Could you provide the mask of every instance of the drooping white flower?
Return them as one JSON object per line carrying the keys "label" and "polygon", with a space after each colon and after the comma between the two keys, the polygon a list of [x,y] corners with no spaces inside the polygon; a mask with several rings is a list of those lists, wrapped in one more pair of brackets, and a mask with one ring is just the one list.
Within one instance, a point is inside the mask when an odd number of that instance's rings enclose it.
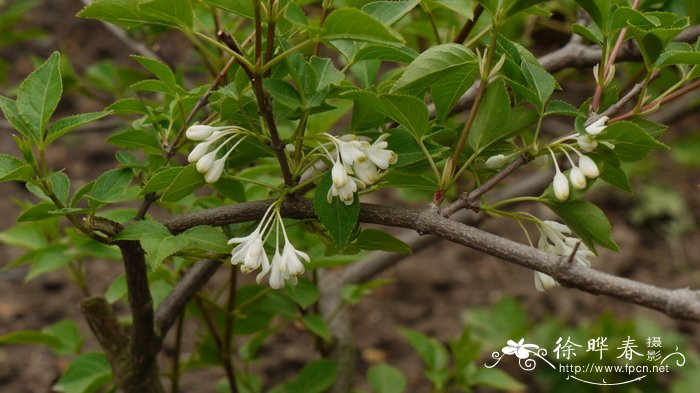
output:
{"label": "drooping white flower", "polygon": [[200,160],[208,151],[210,147],[211,143],[207,142],[201,142],[194,147],[188,156],[188,162],[194,163]]}
{"label": "drooping white flower", "polygon": [[347,205],[351,205],[354,200],[354,194],[358,189],[358,182],[360,181],[352,177],[349,177],[350,180],[342,187],[336,187],[335,184],[332,184],[327,194],[327,199],[328,203],[331,203],[333,197],[337,196]]}
{"label": "drooping white flower", "polygon": [[603,116],[585,128],[586,132],[591,135],[596,135],[601,133],[606,127],[605,123],[609,120],[609,117],[605,116]]}
{"label": "drooping white flower", "polygon": [[385,170],[392,164],[396,163],[398,157],[396,153],[387,149],[388,143],[385,141],[389,136],[388,132],[380,136],[376,141],[364,149],[364,153],[369,160],[380,169]]}
{"label": "drooping white flower", "polygon": [[369,160],[365,160],[364,162],[356,162],[352,168],[355,176],[361,181],[366,184],[373,184],[377,182],[380,178],[380,174],[378,169],[373,162]]}
{"label": "drooping white flower", "polygon": [[[559,256],[570,257],[580,240],[571,236],[572,232],[569,227],[560,223],[553,221],[542,221],[538,227],[541,234],[538,244],[538,248],[545,252]],[[550,276],[541,272],[535,272],[535,285],[538,291],[542,292],[551,288],[559,284]],[[574,257],[575,262],[587,267],[591,265],[587,258],[594,255],[583,243],[579,244]]]}
{"label": "drooping white flower", "polygon": [[226,157],[222,157],[222,158],[215,160],[209,170],[205,172],[204,179],[206,183],[212,184],[219,180],[223,173],[226,162]]}
{"label": "drooping white flower", "polygon": [[597,178],[600,174],[599,169],[595,162],[589,157],[585,155],[579,155],[579,166],[583,174],[587,177],[592,179]]}
{"label": "drooping white flower", "polygon": [[198,172],[203,174],[209,171],[212,167],[216,158],[217,151],[215,150],[204,155],[198,160],[196,164],[196,168]]}
{"label": "drooping white flower", "polygon": [[594,138],[592,135],[587,134],[585,135],[579,135],[576,139],[579,146],[582,150],[589,152],[593,151],[598,145],[598,143]]}
{"label": "drooping white flower", "polygon": [[228,244],[239,244],[231,251],[231,263],[234,265],[241,264],[241,272],[248,273],[256,269],[264,264],[267,257],[264,249],[263,234],[258,226],[250,235],[243,237],[233,238],[229,240]]}
{"label": "drooping white flower", "polygon": [[534,275],[534,281],[536,289],[540,292],[544,292],[549,289],[555,288],[558,284],[552,277],[544,273],[535,270]]}
{"label": "drooping white flower", "polygon": [[286,237],[286,232],[285,235],[285,243],[282,254],[282,265],[284,265],[286,270],[290,275],[295,277],[301,275],[305,270],[302,259],[308,263],[310,262],[309,256],[304,252],[296,249],[290,241]]}
{"label": "drooping white flower", "polygon": [[204,140],[212,135],[213,132],[218,128],[207,125],[201,125],[197,124],[189,127],[186,131],[186,137],[191,140],[198,141]]}
{"label": "drooping white flower", "polygon": [[333,185],[338,188],[344,187],[348,181],[348,175],[345,166],[338,160],[334,162],[331,172]]}
{"label": "drooping white flower", "polygon": [[568,180],[566,176],[562,173],[560,169],[554,152],[550,148],[550,152],[552,156],[555,167],[556,172],[552,184],[554,193],[557,199],[561,201],[568,199],[570,193]]}
{"label": "drooping white flower", "polygon": [[504,166],[508,161],[508,156],[507,156],[503,154],[498,154],[488,158],[485,163],[485,166],[489,169],[498,169]]}
{"label": "drooping white flower", "polygon": [[367,142],[356,139],[343,138],[348,140],[337,138],[329,134],[325,134],[330,137],[339,153],[343,163],[347,166],[350,166],[357,161],[363,161],[367,159],[366,154],[361,150],[369,145]]}
{"label": "drooping white flower", "polygon": [[587,184],[586,177],[582,171],[579,167],[575,166],[570,170],[569,177],[574,188],[581,190],[586,188]]}

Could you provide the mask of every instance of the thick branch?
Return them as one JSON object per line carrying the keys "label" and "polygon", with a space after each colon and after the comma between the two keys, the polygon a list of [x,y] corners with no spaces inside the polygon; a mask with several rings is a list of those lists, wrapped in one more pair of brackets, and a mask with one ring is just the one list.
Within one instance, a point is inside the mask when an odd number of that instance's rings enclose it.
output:
{"label": "thick branch", "polygon": [[[443,217],[436,212],[419,209],[369,204],[361,204],[359,219],[363,222],[412,229],[421,234],[430,234],[489,254],[519,265],[548,274],[561,283],[591,293],[604,295],[657,310],[675,318],[700,321],[700,300],[696,292],[688,290],[670,290],[618,277],[575,264],[566,264],[566,258],[561,258],[524,245]],[[272,201],[267,200],[239,204],[204,210],[196,213],[175,216],[163,222],[175,233],[180,232],[194,226],[206,224],[215,226],[260,219]],[[281,213],[286,217],[298,219],[307,219],[315,217],[312,201],[304,199],[288,199],[282,206]]]}
{"label": "thick branch", "polygon": [[194,266],[186,273],[167,297],[163,301],[158,308],[155,314],[155,326],[157,333],[161,338],[164,337],[186,305],[195,295],[201,287],[205,285],[218,269],[221,265],[221,262],[216,260],[205,260],[198,263]]}

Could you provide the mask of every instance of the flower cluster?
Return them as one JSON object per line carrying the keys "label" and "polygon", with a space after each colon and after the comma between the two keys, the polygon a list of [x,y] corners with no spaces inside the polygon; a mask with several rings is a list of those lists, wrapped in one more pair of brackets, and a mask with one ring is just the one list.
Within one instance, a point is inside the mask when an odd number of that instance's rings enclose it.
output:
{"label": "flower cluster", "polygon": [[[552,184],[554,193],[557,199],[563,201],[568,199],[570,193],[569,180],[574,188],[581,190],[587,188],[587,182],[586,178],[595,179],[600,175],[599,169],[593,160],[589,157],[584,155],[571,145],[566,144],[562,144],[560,148],[563,151],[571,165],[568,179],[562,172],[553,151],[550,149],[556,171]],[[564,147],[568,148],[575,152],[578,156],[578,166],[574,161]]]}
{"label": "flower cluster", "polygon": [[[546,221],[541,222],[538,226],[541,234],[538,244],[538,248],[548,253],[561,256],[571,256],[577,244],[581,240],[571,236],[572,232],[568,226],[554,221]],[[546,274],[535,271],[534,276],[535,286],[538,291],[543,292],[554,287],[558,284],[552,277]],[[594,254],[581,242],[578,247],[574,256],[574,261],[587,267],[591,265],[587,258]]]}
{"label": "flower cluster", "polygon": [[[305,253],[296,249],[289,239],[276,203],[273,203],[267,210],[258,226],[247,236],[229,239],[228,244],[237,244],[231,252],[231,264],[236,265],[241,264],[240,270],[245,274],[261,268],[261,272],[255,277],[259,285],[266,274],[270,272],[269,284],[272,289],[281,289],[287,281],[295,285],[297,281],[297,276],[301,275],[305,270],[302,260],[310,262],[309,256]],[[264,248],[266,242],[274,229],[275,235],[275,250],[271,263]],[[280,253],[280,232],[283,237],[284,245]]]}
{"label": "flower cluster", "polygon": [[204,174],[204,178],[207,183],[213,183],[219,180],[223,173],[227,159],[235,149],[247,136],[243,136],[230,147],[226,153],[218,159],[216,154],[246,130],[236,126],[230,126],[214,127],[206,125],[193,125],[186,130],[186,137],[191,140],[201,142],[193,148],[188,157],[189,163],[196,163],[196,168],[198,172]]}
{"label": "flower cluster", "polygon": [[595,139],[596,136],[606,129],[606,124],[609,119],[607,116],[603,116],[585,128],[586,133],[583,135],[578,135],[576,138],[579,147],[583,150],[589,152],[593,151],[597,147],[598,143]]}
{"label": "flower cluster", "polygon": [[347,206],[354,202],[354,195],[357,191],[375,183],[380,179],[382,174],[388,167],[396,162],[398,157],[396,153],[387,149],[388,145],[386,139],[390,134],[383,134],[371,144],[366,140],[361,139],[354,135],[347,135],[337,138],[329,134],[325,134],[333,144],[335,149],[330,152],[321,144],[332,164],[331,169],[332,184],[327,195],[328,203],[337,195]]}

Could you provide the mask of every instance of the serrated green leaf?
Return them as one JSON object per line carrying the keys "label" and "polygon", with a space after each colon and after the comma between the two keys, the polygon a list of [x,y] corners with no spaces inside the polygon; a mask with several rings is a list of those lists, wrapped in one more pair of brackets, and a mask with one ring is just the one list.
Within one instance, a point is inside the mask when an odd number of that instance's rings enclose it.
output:
{"label": "serrated green leaf", "polygon": [[127,28],[132,28],[140,25],[149,24],[162,25],[170,28],[175,26],[186,29],[190,29],[194,21],[194,12],[190,0],[153,0],[149,1],[137,0],[95,0],[78,13],[79,17],[102,20],[111,23]]}
{"label": "serrated green leaf", "polygon": [[40,66],[25,79],[20,85],[18,89],[16,104],[18,112],[29,128],[31,139],[37,143],[42,139],[43,133],[60,100],[62,92],[62,82],[59,67],[60,56],[58,52],[54,52],[45,63]]}
{"label": "serrated green leaf", "polygon": [[471,70],[477,67],[476,57],[471,51],[462,45],[454,44],[443,44],[431,48],[420,54],[406,69],[399,80],[393,86],[391,92],[397,92],[411,94],[417,94],[429,87],[441,77],[452,73],[464,68]]}
{"label": "serrated green leaf", "polygon": [[318,393],[325,392],[332,384],[334,380],[338,369],[337,361],[324,359],[311,362],[305,365],[301,371],[292,381],[285,385],[285,391],[288,393],[296,393],[300,392],[309,393]]}
{"label": "serrated green leaf", "polygon": [[395,62],[408,63],[412,62],[418,55],[415,51],[409,48],[392,46],[377,44],[368,44],[363,46],[356,52],[353,58],[354,63],[366,60],[378,60]]}
{"label": "serrated green leaf", "polygon": [[240,0],[203,0],[203,2],[207,3],[222,9],[233,13],[250,19],[254,19],[254,10],[252,1]]}
{"label": "serrated green leaf", "polygon": [[108,111],[102,111],[100,112],[94,112],[75,115],[64,118],[57,121],[50,126],[46,136],[46,144],[49,144],[68,133],[79,127],[102,118],[112,113]]}
{"label": "serrated green leaf", "polygon": [[590,202],[582,200],[575,200],[564,202],[556,202],[544,199],[543,203],[556,213],[584,243],[591,250],[595,249],[594,244],[598,244],[614,251],[619,251],[619,248],[612,237],[611,225],[603,211],[594,204]]}
{"label": "serrated green leaf", "polygon": [[438,122],[444,122],[458,101],[467,90],[471,87],[477,76],[479,70],[475,67],[461,67],[439,78],[430,86],[432,99],[435,105],[436,113]]}
{"label": "serrated green leaf", "polygon": [[191,164],[184,168],[175,178],[171,186],[165,190],[161,198],[162,202],[176,202],[187,196],[205,183],[203,176],[197,172],[195,165]]}
{"label": "serrated green leaf", "polygon": [[129,130],[117,133],[107,138],[107,142],[119,147],[130,149],[144,148],[148,153],[157,153],[162,152],[162,148],[161,144],[154,134],[151,133],[144,130]]}
{"label": "serrated green leaf", "polygon": [[170,67],[158,60],[142,56],[134,55],[130,56],[159,79],[165,83],[169,86],[174,88],[177,84],[176,76],[170,68]]}
{"label": "serrated green leaf", "polygon": [[321,316],[313,314],[304,315],[301,320],[303,325],[311,332],[322,339],[329,344],[332,340],[330,330],[325,320]]}
{"label": "serrated green leaf", "polygon": [[155,192],[159,192],[171,186],[176,178],[185,167],[170,167],[159,171],[152,176],[146,183],[140,191],[140,195],[144,195]]}
{"label": "serrated green leaf", "polygon": [[612,142],[615,146],[614,151],[621,161],[626,162],[638,161],[645,157],[651,150],[658,149],[667,149],[667,146],[659,142],[648,134],[638,125],[629,121],[621,121],[609,125],[605,129],[597,138],[598,140]]}
{"label": "serrated green leaf", "polygon": [[362,8],[363,11],[372,16],[386,25],[389,26],[395,23],[407,14],[420,3],[420,0],[401,0],[397,1],[376,1],[365,4]]}
{"label": "serrated green leaf", "polygon": [[449,365],[449,353],[445,347],[435,339],[427,336],[417,331],[409,329],[400,329],[400,333],[405,337],[424,362],[428,370],[441,370],[446,369]]}
{"label": "serrated green leaf", "polygon": [[231,251],[231,247],[227,243],[227,239],[225,235],[214,227],[204,225],[191,228],[180,234],[176,237],[188,245],[188,247],[195,247],[203,250],[226,254]]}
{"label": "serrated green leaf", "polygon": [[23,119],[18,110],[16,101],[12,100],[0,95],[0,109],[9,123],[19,134],[28,139],[32,139],[33,131],[29,124]]}
{"label": "serrated green leaf", "polygon": [[0,182],[9,181],[20,181],[27,182],[33,177],[33,171],[32,167],[11,155],[4,154],[0,154]]}
{"label": "serrated green leaf", "polygon": [[365,229],[360,234],[355,244],[362,249],[367,250],[380,250],[384,251],[408,254],[412,253],[411,247],[407,244],[390,234],[380,230],[372,229]]}
{"label": "serrated green leaf", "polygon": [[397,33],[383,24],[382,22],[376,19],[365,12],[354,8],[339,8],[329,14],[323,25],[323,37],[328,40],[351,40],[362,41],[392,45],[399,45],[403,43],[403,38]]}
{"label": "serrated green leaf", "polygon": [[531,86],[536,93],[539,101],[535,103],[540,111],[542,111],[545,104],[551,96],[557,84],[553,76],[546,71],[540,64],[533,64],[527,61],[523,61],[521,65],[525,78],[530,86]]}
{"label": "serrated green leaf", "polygon": [[486,89],[470,132],[469,135],[469,144],[475,151],[486,147],[493,143],[503,138],[503,129],[508,122],[510,115],[510,99],[503,80],[499,78],[491,83]]}
{"label": "serrated green leaf", "polygon": [[88,353],[77,356],[71,363],[61,377],[53,387],[54,391],[68,393],[91,393],[95,392],[101,387],[112,381],[113,377],[110,365],[105,355],[101,353]]}
{"label": "serrated green leaf", "polygon": [[304,309],[305,309],[317,301],[320,295],[318,287],[310,281],[303,278],[300,278],[297,285],[285,285],[285,291],[293,301]]}
{"label": "serrated green leaf", "polygon": [[97,202],[97,204],[107,204],[119,201],[126,191],[127,187],[131,182],[132,178],[132,169],[113,169],[102,174],[95,182],[91,190],[86,196],[92,201]]}
{"label": "serrated green leaf", "polygon": [[427,107],[424,102],[413,96],[396,94],[383,94],[379,96],[379,100],[382,105],[381,110],[389,117],[401,124],[413,134],[416,139],[422,139],[423,135],[428,131],[429,121],[429,112]]}

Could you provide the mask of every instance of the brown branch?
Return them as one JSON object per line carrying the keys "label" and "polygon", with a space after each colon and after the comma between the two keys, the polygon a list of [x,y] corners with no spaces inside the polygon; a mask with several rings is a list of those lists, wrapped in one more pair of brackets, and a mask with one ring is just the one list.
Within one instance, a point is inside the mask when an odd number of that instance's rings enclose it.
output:
{"label": "brown branch", "polygon": [[117,380],[120,387],[124,385],[124,378],[127,372],[124,368],[128,361],[129,355],[128,349],[129,339],[127,333],[117,319],[110,304],[102,296],[94,296],[82,300],[80,304],[80,309],[86,320],[90,328],[106,355],[112,368],[113,374]]}
{"label": "brown branch", "polygon": [[[463,224],[443,217],[435,212],[421,209],[377,205],[362,203],[358,220],[362,222],[411,229],[421,234],[430,234],[483,252],[522,266],[548,274],[561,283],[591,293],[600,294],[660,311],[674,318],[700,321],[700,299],[695,291],[686,290],[672,290],[658,287],[615,276],[588,268],[578,264],[566,264],[566,258],[558,257],[539,250]],[[204,210],[194,213],[174,216],[162,223],[176,233],[197,225],[206,224],[216,226],[260,219],[273,200],[266,200],[232,205]],[[282,205],[281,213],[286,217],[298,219],[307,219],[315,217],[312,201],[304,199],[288,199]]]}
{"label": "brown branch", "polygon": [[475,8],[473,12],[473,17],[465,23],[461,30],[458,33],[453,40],[453,43],[463,44],[466,39],[469,35],[473,29],[473,28],[484,10],[483,6],[479,3]]}
{"label": "brown branch", "polygon": [[520,167],[526,164],[532,160],[532,156],[526,153],[520,155],[504,169],[489,179],[476,189],[468,193],[464,193],[456,200],[441,210],[441,214],[445,217],[449,217],[457,211],[463,208],[469,208],[478,211],[478,207],[473,204],[482,196],[492,189]]}
{"label": "brown branch", "polygon": [[608,122],[611,123],[629,119],[639,114],[640,113],[644,113],[648,111],[670,102],[679,98],[686,94],[691,92],[696,89],[700,88],[700,80],[697,80],[691,83],[664,97],[655,101],[645,105],[640,108],[639,112],[633,110],[612,119]]}
{"label": "brown branch", "polygon": [[155,328],[158,335],[162,339],[174,323],[187,304],[195,295],[211,278],[221,265],[221,262],[217,260],[205,260],[198,263],[188,270],[160,305],[155,313]]}

